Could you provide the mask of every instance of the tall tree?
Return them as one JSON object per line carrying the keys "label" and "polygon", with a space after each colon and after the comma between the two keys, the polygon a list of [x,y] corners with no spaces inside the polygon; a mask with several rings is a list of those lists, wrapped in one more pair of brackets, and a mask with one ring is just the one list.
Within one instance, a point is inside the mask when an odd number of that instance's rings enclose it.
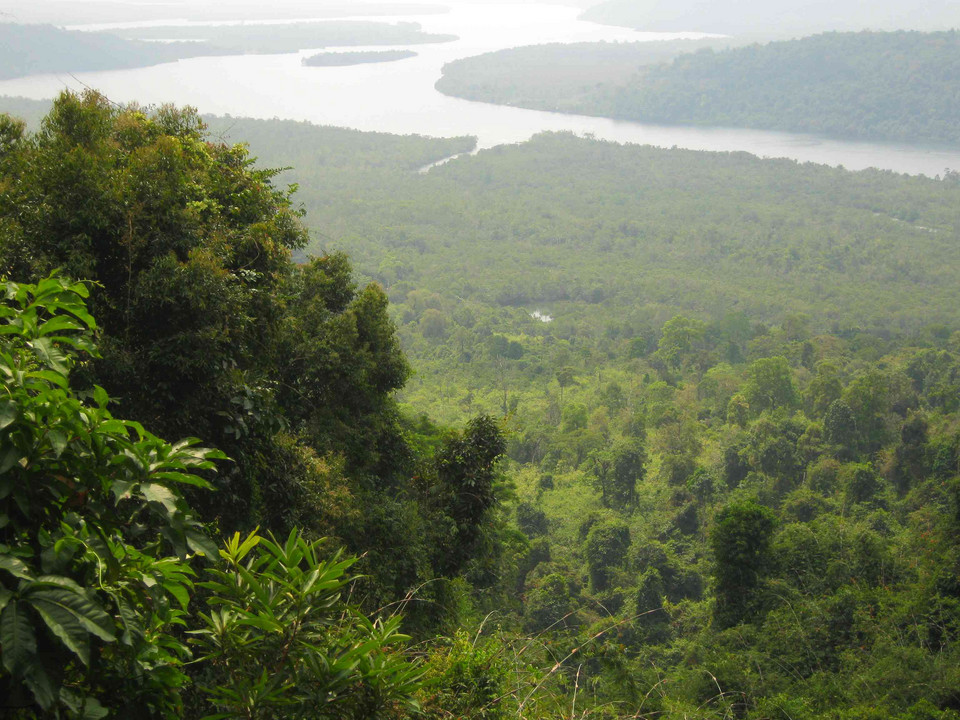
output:
{"label": "tall tree", "polygon": [[710,537],[715,563],[714,569],[716,600],[715,617],[720,626],[727,627],[755,618],[762,609],[762,581],[771,568],[771,541],[776,522],[776,516],[768,508],[749,502],[728,505],[721,511]]}
{"label": "tall tree", "polygon": [[35,136],[25,135],[22,125],[5,120],[0,129],[0,273],[19,278],[39,277],[54,268],[95,283],[89,304],[100,322],[101,356],[83,369],[89,380],[108,388],[126,412],[163,434],[203,436],[236,460],[217,481],[222,491],[214,505],[204,493],[192,499],[207,517],[219,516],[227,527],[265,525],[286,533],[299,505],[310,504],[309,478],[279,472],[305,463],[290,463],[289,442],[277,442],[278,430],[290,429],[320,457],[331,452],[346,455],[345,472],[360,479],[382,476],[392,483],[411,466],[391,393],[404,383],[409,371],[388,316],[386,296],[377,285],[357,289],[344,255],[317,258],[300,267],[292,261],[292,251],[303,247],[308,237],[288,191],[273,186],[277,171],[255,168],[245,146],[210,142],[194,109],[117,107],[96,93],[62,94]]}

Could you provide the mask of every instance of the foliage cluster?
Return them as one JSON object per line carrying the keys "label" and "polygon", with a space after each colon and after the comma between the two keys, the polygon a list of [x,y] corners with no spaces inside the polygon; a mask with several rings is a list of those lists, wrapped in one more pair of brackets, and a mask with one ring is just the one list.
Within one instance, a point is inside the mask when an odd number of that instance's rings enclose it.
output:
{"label": "foliage cluster", "polygon": [[[358,287],[344,254],[335,252],[294,262],[307,237],[289,193],[272,185],[276,171],[255,169],[245,146],[211,142],[194,110],[115,108],[99,95],[60,97],[37,134],[27,134],[21,124],[4,117],[0,161],[0,267],[12,278],[40,278],[54,269],[95,282],[88,303],[99,324],[99,353],[77,368],[82,383],[106,387],[127,415],[168,436],[202,436],[233,459],[209,480],[217,494],[190,488],[185,494],[202,519],[228,533],[260,527],[281,537],[298,528],[310,542],[325,534],[363,557],[358,568],[366,576],[356,595],[369,611],[400,603],[421,587],[427,588],[411,610],[411,627],[425,630],[456,618],[460,596],[450,583],[480,555],[494,563],[500,482],[495,469],[502,442],[498,425],[479,419],[462,433],[407,421],[398,410],[392,394],[410,374],[387,310],[387,296],[376,283]],[[450,527],[458,527],[463,539],[448,554],[441,539]],[[483,483],[489,494],[476,508],[463,500]],[[429,161],[437,150],[415,141],[408,146]],[[461,452],[482,441],[482,452]],[[440,143],[442,149],[472,141]]]}
{"label": "foliage cluster", "polygon": [[[0,457],[0,684],[4,717],[184,717],[184,698],[201,689],[210,698],[197,709],[215,709],[217,718],[274,718],[277,709],[317,717],[392,717],[405,708],[414,709],[420,670],[394,648],[408,639],[397,632],[399,617],[372,621],[342,599],[353,558],[323,560],[317,555],[321,541],[307,542],[294,530],[284,544],[252,533],[242,541],[238,532],[219,552],[180,494],[183,487],[211,488],[203,477],[224,454],[200,447],[193,438],[170,444],[147,432],[139,423],[114,418],[107,407],[112,400],[100,386],[81,392],[72,385],[71,371],[96,354],[93,319],[86,309],[87,286],[51,276],[34,285],[5,282],[0,340]],[[196,610],[202,590],[210,614]]]}

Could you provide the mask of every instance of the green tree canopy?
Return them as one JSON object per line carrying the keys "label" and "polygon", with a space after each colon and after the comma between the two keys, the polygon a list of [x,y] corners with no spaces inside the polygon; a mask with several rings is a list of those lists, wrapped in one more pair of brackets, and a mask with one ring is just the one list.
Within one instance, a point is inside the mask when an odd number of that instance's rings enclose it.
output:
{"label": "green tree canopy", "polygon": [[759,359],[751,363],[747,371],[748,380],[744,388],[744,394],[751,410],[758,413],[767,410],[783,407],[791,407],[796,403],[797,395],[789,362],[785,357],[779,356]]}
{"label": "green tree canopy", "polygon": [[715,560],[716,600],[715,618],[723,626],[731,626],[756,617],[762,607],[761,582],[770,568],[772,535],[776,525],[776,515],[767,508],[750,501],[729,505],[722,510],[710,537]]}

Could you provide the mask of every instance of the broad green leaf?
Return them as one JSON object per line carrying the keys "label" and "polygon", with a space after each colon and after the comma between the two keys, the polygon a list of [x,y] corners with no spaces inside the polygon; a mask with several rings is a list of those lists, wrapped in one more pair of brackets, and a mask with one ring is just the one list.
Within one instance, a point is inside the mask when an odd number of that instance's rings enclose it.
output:
{"label": "broad green leaf", "polygon": [[48,431],[47,436],[53,450],[56,458],[59,458],[68,445],[69,438],[66,432],[58,428],[53,428]]}
{"label": "broad green leaf", "polygon": [[175,597],[183,609],[186,610],[189,604],[190,596],[186,588],[182,585],[172,582],[166,582],[162,584],[166,591],[174,597]]}
{"label": "broad green leaf", "polygon": [[14,595],[12,591],[0,585],[0,611],[2,611],[13,597]]}
{"label": "broad green leaf", "polygon": [[85,595],[60,587],[42,587],[35,590],[26,590],[25,594],[35,605],[39,602],[57,606],[73,615],[87,631],[108,642],[114,642],[116,638],[113,631],[113,623],[109,615],[98,605]]}
{"label": "broad green leaf", "polygon": [[112,483],[110,488],[115,498],[118,502],[128,498],[131,496],[131,491],[137,483],[120,480],[114,480]]}
{"label": "broad green leaf", "polygon": [[33,577],[28,566],[20,559],[11,555],[5,554],[0,556],[0,570],[4,570],[21,579],[31,580]]}
{"label": "broad green leaf", "polygon": [[140,614],[134,606],[127,599],[114,595],[118,607],[121,621],[124,629],[121,640],[124,645],[132,646],[134,640],[139,639],[144,637],[145,631]]}
{"label": "broad green leaf", "polygon": [[70,292],[74,293],[84,299],[89,298],[89,289],[86,281],[81,281],[70,284],[67,288]]}
{"label": "broad green leaf", "polygon": [[108,393],[99,385],[94,386],[93,395],[94,400],[100,408],[105,408],[109,404],[110,400]]}
{"label": "broad green leaf", "polygon": [[4,429],[15,421],[18,415],[16,403],[10,400],[0,401],[0,430]]}
{"label": "broad green leaf", "polygon": [[80,716],[80,720],[101,720],[109,715],[109,710],[103,707],[96,698],[85,698],[84,705]]}
{"label": "broad green leaf", "polygon": [[185,534],[188,546],[193,553],[211,558],[216,558],[218,554],[218,548],[216,543],[206,535],[200,531],[188,530]]}
{"label": "broad green leaf", "polygon": [[56,699],[56,694],[54,688],[53,683],[47,673],[39,663],[33,663],[27,667],[24,676],[24,682],[33,694],[36,701],[43,709],[48,710],[52,707]]}
{"label": "broad green leaf", "polygon": [[[22,456],[21,451],[16,447],[11,445],[4,450],[0,450],[0,476],[5,475],[12,467],[18,463]],[[12,489],[12,481],[9,488],[5,486],[0,492],[0,500],[6,497]],[[12,478],[7,479],[12,480]]]}
{"label": "broad green leaf", "polygon": [[3,650],[3,667],[15,677],[21,677],[31,665],[37,662],[36,653],[36,639],[27,608],[22,600],[17,599],[9,601],[0,615],[0,646]]}
{"label": "broad green leaf", "polygon": [[147,501],[161,503],[171,514],[177,510],[176,506],[177,496],[168,488],[162,485],[155,483],[143,483],[140,487],[140,493]]}
{"label": "broad green leaf", "polygon": [[27,373],[26,377],[31,378],[41,379],[56,385],[64,389],[68,387],[69,383],[67,377],[64,373],[57,372],[50,370],[40,370]]}
{"label": "broad green leaf", "polygon": [[76,654],[85,665],[89,665],[89,635],[83,625],[75,615],[61,604],[46,601],[41,597],[34,596],[30,598],[31,606],[40,614],[47,626],[70,650]]}
{"label": "broad green leaf", "polygon": [[38,330],[40,336],[44,336],[68,330],[85,330],[84,326],[72,317],[64,315],[58,315],[43,323]]}
{"label": "broad green leaf", "polygon": [[70,578],[60,575],[42,575],[37,577],[27,590],[27,592],[34,588],[38,588],[42,586],[60,587],[76,593],[82,593],[83,589],[78,583]]}
{"label": "broad green leaf", "polygon": [[69,368],[67,356],[57,348],[49,338],[39,337],[27,343],[41,361],[50,368],[59,373],[66,374]]}
{"label": "broad green leaf", "polygon": [[67,706],[77,720],[100,720],[108,715],[109,711],[100,704],[99,701],[91,697],[86,697],[65,687],[62,687],[59,694],[60,700],[63,705]]}
{"label": "broad green leaf", "polygon": [[66,281],[61,279],[56,273],[40,280],[33,289],[33,293],[35,298],[34,304],[52,294],[56,296],[68,287]]}
{"label": "broad green leaf", "polygon": [[187,473],[174,471],[161,471],[151,473],[150,478],[157,480],[164,480],[199,487],[205,489],[209,489],[213,487],[209,482],[195,475]]}

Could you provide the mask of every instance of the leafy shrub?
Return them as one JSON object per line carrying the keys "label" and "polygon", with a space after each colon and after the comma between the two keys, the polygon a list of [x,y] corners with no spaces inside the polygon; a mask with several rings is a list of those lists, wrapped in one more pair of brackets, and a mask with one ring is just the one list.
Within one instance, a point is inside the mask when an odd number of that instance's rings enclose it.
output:
{"label": "leafy shrub", "polygon": [[181,666],[189,652],[170,631],[184,622],[194,573],[185,559],[191,554],[216,555],[216,548],[204,534],[180,495],[180,486],[209,487],[197,473],[211,470],[222,453],[199,447],[193,438],[169,445],[134,422],[114,418],[107,408],[110,399],[101,387],[81,393],[70,387],[70,373],[83,358],[96,354],[93,336],[96,324],[84,305],[87,287],[52,276],[35,285],[5,283],[0,308],[0,564],[0,693],[5,705],[94,718],[106,712],[101,701],[120,715],[147,707],[154,715],[173,718],[179,715],[179,688],[187,681]]}

